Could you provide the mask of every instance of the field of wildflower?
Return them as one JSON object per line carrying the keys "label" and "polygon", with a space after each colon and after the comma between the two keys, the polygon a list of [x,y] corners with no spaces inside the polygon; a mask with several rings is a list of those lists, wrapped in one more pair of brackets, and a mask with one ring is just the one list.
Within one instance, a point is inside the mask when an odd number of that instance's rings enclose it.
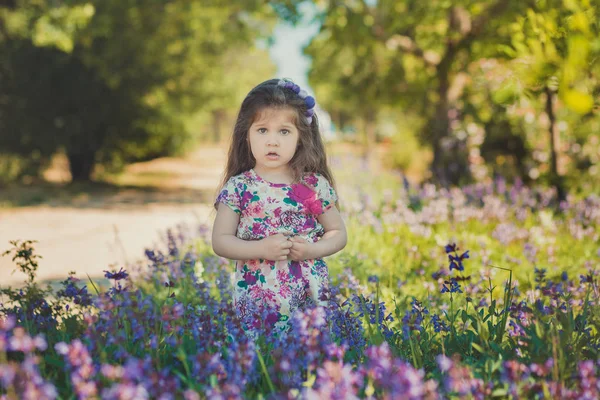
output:
{"label": "field of wildflower", "polygon": [[[268,310],[258,309],[248,319],[240,320],[231,306],[231,263],[212,254],[207,226],[180,226],[169,231],[163,248],[147,249],[142,267],[107,271],[105,283],[67,277],[59,290],[43,287],[34,279],[38,261],[34,242],[15,241],[6,253],[29,278],[21,289],[2,289],[0,312],[0,397],[10,399],[145,399],[257,398],[262,399],[352,399],[533,398],[596,399],[600,391],[600,316],[598,278],[600,259],[600,197],[594,196],[557,203],[551,190],[536,190],[517,184],[509,186],[500,180],[451,190],[406,184],[372,199],[364,192],[342,208],[349,232],[349,244],[343,252],[329,259],[331,286],[320,294],[329,306],[304,310],[291,317],[291,332],[275,334],[260,324]],[[249,340],[245,328],[258,332],[257,340]]]}

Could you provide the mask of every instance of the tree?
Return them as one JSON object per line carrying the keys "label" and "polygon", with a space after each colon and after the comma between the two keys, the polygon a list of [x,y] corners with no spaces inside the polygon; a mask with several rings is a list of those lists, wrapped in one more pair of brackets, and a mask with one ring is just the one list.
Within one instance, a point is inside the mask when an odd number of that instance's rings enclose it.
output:
{"label": "tree", "polygon": [[[324,0],[319,2],[320,8],[321,30],[315,41],[319,50],[328,49],[323,65],[330,61],[330,54],[343,55],[347,63],[343,66],[341,58],[331,63],[337,66],[327,73],[321,68],[314,74],[320,81],[336,88],[334,93],[343,95],[339,97],[344,104],[353,100],[363,108],[378,107],[380,96],[391,96],[384,102],[400,104],[425,116],[427,121],[422,130],[421,140],[432,147],[434,157],[431,168],[434,179],[443,184],[455,184],[469,176],[465,143],[452,134],[452,120],[460,111],[456,99],[464,80],[455,79],[460,72],[468,69],[469,64],[481,58],[499,54],[499,46],[509,42],[510,37],[505,26],[526,7],[528,2],[509,2],[502,0],[429,1],[403,0],[355,1]],[[288,0],[279,4],[292,16],[301,1]],[[368,65],[362,72],[377,69],[379,74],[359,73],[354,63]],[[311,49],[312,43],[308,49],[315,58],[324,56],[320,52]],[[385,54],[389,62],[380,64],[379,54]],[[337,74],[347,69],[350,75],[334,78]]]}
{"label": "tree", "polygon": [[211,79],[217,70],[225,70],[224,59],[235,48],[241,57],[254,49],[256,37],[269,35],[275,17],[269,7],[258,1],[234,3],[218,0],[213,0],[200,3],[181,0],[162,2],[147,0],[109,0],[91,3],[84,0],[70,0],[59,2],[41,0],[34,3],[20,1],[12,8],[0,8],[0,80],[0,147],[26,155],[35,151],[48,154],[62,148],[69,158],[73,180],[89,180],[95,163],[119,167],[125,162],[173,153],[183,147],[187,138],[183,123],[186,116],[196,111],[218,94]]}
{"label": "tree", "polygon": [[520,85],[511,87],[517,97],[524,96],[541,100],[548,121],[547,128],[550,157],[550,166],[549,181],[557,190],[559,199],[563,200],[567,197],[564,176],[558,165],[561,149],[561,137],[558,129],[559,101],[563,111],[573,113],[583,118],[590,117],[594,114],[594,88],[598,88],[598,76],[594,74],[594,62],[600,54],[600,28],[597,22],[600,18],[600,9],[591,5],[588,0],[547,0],[537,2],[535,7],[528,9],[526,14],[517,18],[511,25],[512,41],[507,51],[514,61],[510,63],[519,78]]}
{"label": "tree", "polygon": [[320,104],[335,115],[347,115],[355,122],[362,122],[363,141],[366,157],[371,155],[371,148],[376,139],[375,125],[379,111],[384,107],[396,102],[402,85],[398,84],[404,75],[404,68],[394,52],[390,51],[381,43],[370,36],[370,26],[363,23],[363,17],[360,13],[349,11],[353,7],[344,5],[329,11],[323,21],[320,32],[305,49],[305,53],[313,59],[308,79],[315,91]]}

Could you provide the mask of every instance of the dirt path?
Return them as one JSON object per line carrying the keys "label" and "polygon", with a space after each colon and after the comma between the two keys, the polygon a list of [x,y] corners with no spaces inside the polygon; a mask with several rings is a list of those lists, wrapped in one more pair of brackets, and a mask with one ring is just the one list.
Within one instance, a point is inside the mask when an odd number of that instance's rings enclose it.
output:
{"label": "dirt path", "polygon": [[[212,146],[202,148],[185,159],[160,159],[133,165],[128,169],[125,179],[137,180],[144,176],[162,176],[160,187],[151,190],[130,188],[99,193],[83,194],[70,199],[50,198],[39,205],[7,209],[0,209],[0,253],[11,247],[9,240],[37,240],[36,252],[44,258],[39,262],[38,280],[65,279],[69,271],[77,271],[76,276],[85,279],[87,273],[92,277],[101,277],[104,270],[143,258],[144,249],[161,242],[161,234],[181,223],[192,225],[200,223],[211,225],[214,215],[209,203],[218,184],[225,161],[225,148]],[[19,272],[11,274],[15,266],[8,257],[0,257],[0,286],[15,285],[24,280],[25,276]]]}
{"label": "dirt path", "polygon": [[[13,196],[6,191],[0,194],[0,253],[10,247],[9,240],[37,240],[36,252],[44,258],[39,262],[38,280],[65,279],[69,271],[76,271],[76,276],[86,280],[86,273],[93,277],[102,277],[104,270],[143,258],[145,248],[161,243],[161,235],[181,222],[191,225],[204,224],[211,225],[215,215],[210,205],[215,195],[226,161],[226,146],[204,146],[185,158],[163,158],[129,166],[116,185],[95,185],[92,189],[88,188],[65,190],[59,186],[25,188],[26,193],[19,192]],[[339,183],[345,181],[360,185],[359,175],[368,180],[381,169],[378,163],[373,169],[358,175],[354,171],[360,171],[365,168],[363,164],[341,164],[332,162],[334,173],[338,179],[338,191],[349,205],[351,200]],[[15,266],[8,257],[0,257],[0,286],[14,285],[24,281],[25,277],[22,273],[11,274]],[[13,201],[26,197],[39,205],[8,208],[2,208],[2,201]],[[61,178],[66,173],[63,165],[50,173]],[[355,150],[342,147],[338,154],[354,154]],[[30,204],[29,200],[15,204]]]}

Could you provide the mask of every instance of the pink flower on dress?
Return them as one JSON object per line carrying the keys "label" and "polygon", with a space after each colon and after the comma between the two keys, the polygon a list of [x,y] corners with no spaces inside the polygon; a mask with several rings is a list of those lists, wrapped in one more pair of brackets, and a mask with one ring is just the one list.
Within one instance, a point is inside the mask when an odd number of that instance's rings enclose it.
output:
{"label": "pink flower on dress", "polygon": [[261,219],[265,217],[264,206],[263,202],[259,201],[255,202],[253,202],[248,205],[246,209],[246,214],[254,218],[261,218]]}
{"label": "pink flower on dress", "polygon": [[312,189],[303,184],[293,184],[292,189],[288,193],[289,198],[304,206],[305,209],[308,214],[314,214],[319,215],[323,213],[322,205],[321,201],[317,198],[317,193]]}
{"label": "pink flower on dress", "polygon": [[289,285],[289,272],[287,271],[281,270],[277,270],[277,280],[279,284],[279,295],[285,298],[289,296],[291,292]]}
{"label": "pink flower on dress", "polygon": [[288,230],[291,230],[295,232],[301,227],[305,224],[306,218],[307,220],[306,214],[300,213],[290,210],[289,210],[282,213],[280,219],[282,227]]}
{"label": "pink flower on dress", "polygon": [[289,270],[291,274],[295,279],[298,279],[302,278],[301,263],[297,261],[291,261],[289,264]]}
{"label": "pink flower on dress", "polygon": [[246,190],[247,191],[244,191],[242,196],[240,200],[240,208],[243,210],[248,206],[254,196],[254,194]]}
{"label": "pink flower on dress", "polygon": [[271,307],[275,307],[279,303],[276,298],[276,293],[272,290],[266,289],[260,285],[253,285],[247,290],[250,296],[253,300],[258,301],[263,304]]}
{"label": "pink flower on dress", "polygon": [[244,275],[244,280],[245,282],[248,286],[255,285],[257,281],[256,275],[254,273],[250,272],[245,272]]}
{"label": "pink flower on dress", "polygon": [[264,238],[266,234],[266,226],[263,224],[259,222],[255,222],[252,226],[251,230],[254,238],[255,237]]}
{"label": "pink flower on dress", "polygon": [[318,182],[318,179],[316,175],[315,174],[311,174],[304,177],[304,181],[310,185],[316,186]]}
{"label": "pink flower on dress", "polygon": [[246,262],[246,266],[247,264],[249,270],[252,271],[260,270],[261,269],[261,265],[259,261],[260,260],[247,260]]}

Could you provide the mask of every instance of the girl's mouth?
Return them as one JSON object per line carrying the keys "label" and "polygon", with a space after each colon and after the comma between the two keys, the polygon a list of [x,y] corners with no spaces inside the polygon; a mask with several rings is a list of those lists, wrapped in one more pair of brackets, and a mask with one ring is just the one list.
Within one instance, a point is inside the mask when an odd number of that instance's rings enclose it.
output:
{"label": "girl's mouth", "polygon": [[272,160],[276,160],[280,157],[279,156],[277,153],[273,152],[269,152],[266,156],[267,159]]}

